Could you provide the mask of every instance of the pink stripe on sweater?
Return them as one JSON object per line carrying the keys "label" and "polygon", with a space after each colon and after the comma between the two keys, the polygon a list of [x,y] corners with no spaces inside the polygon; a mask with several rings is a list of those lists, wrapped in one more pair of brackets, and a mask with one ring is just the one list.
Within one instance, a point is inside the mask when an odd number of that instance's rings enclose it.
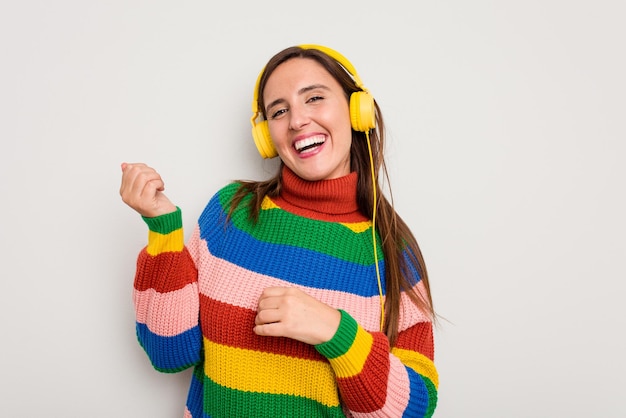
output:
{"label": "pink stripe on sweater", "polygon": [[[211,267],[199,269],[199,289],[202,294],[217,301],[256,311],[258,298],[265,287],[295,287],[292,283],[248,270],[211,255],[204,240],[190,244],[192,257],[198,265],[200,259]],[[330,306],[348,311],[362,327],[369,331],[379,331],[380,321],[380,303],[379,296],[364,297],[340,291],[305,287],[299,286],[305,292]],[[408,328],[421,320],[429,320],[426,316],[414,307],[407,296],[403,296],[404,317],[400,324],[400,331]],[[237,278],[237,280],[223,280],[228,277]],[[418,287],[423,287],[420,281]],[[193,242],[198,237],[194,236]]]}
{"label": "pink stripe on sweater", "polygon": [[390,355],[390,366],[387,389],[387,395],[385,404],[380,410],[367,413],[350,412],[354,418],[365,418],[383,416],[402,416],[404,411],[407,407],[410,396],[410,385],[408,375],[404,366],[397,357]]}
{"label": "pink stripe on sweater", "polygon": [[160,336],[168,337],[180,334],[198,325],[199,301],[197,283],[190,283],[181,289],[174,291],[162,294],[153,289],[149,289],[142,291],[134,290],[133,295],[137,322],[146,324],[150,331]]}
{"label": "pink stripe on sweater", "polygon": [[[403,331],[411,327],[420,322],[431,322],[430,316],[417,308],[406,293],[402,293],[401,300],[400,313],[399,332]],[[421,280],[413,289],[419,294],[423,295],[427,294],[423,283]]]}

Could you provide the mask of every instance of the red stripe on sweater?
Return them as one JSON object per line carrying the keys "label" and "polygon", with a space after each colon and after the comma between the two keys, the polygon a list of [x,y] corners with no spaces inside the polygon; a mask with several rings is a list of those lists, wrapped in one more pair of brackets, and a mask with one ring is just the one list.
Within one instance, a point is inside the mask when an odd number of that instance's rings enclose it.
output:
{"label": "red stripe on sweater", "polygon": [[417,351],[427,357],[432,361],[434,361],[434,343],[432,323],[428,322],[420,322],[399,334],[396,347],[413,351]]}
{"label": "red stripe on sweater", "polygon": [[338,378],[337,380],[343,400],[351,411],[367,413],[379,410],[385,405],[387,393],[388,376],[390,367],[389,352],[389,344],[385,335],[381,333],[377,332],[372,334],[374,339],[371,351],[365,362],[362,371],[357,375],[347,378]]}
{"label": "red stripe on sweater", "polygon": [[314,360],[326,360],[312,346],[289,338],[275,337],[264,337],[256,335],[253,331],[256,311],[235,306],[214,300],[200,293],[200,317],[205,320],[201,323],[202,334],[210,341],[227,346],[277,354],[296,358]]}
{"label": "red stripe on sweater", "polygon": [[145,249],[141,251],[138,257],[134,286],[136,290],[143,291],[151,288],[160,293],[164,293],[181,289],[190,283],[196,282],[198,275],[195,265],[188,251],[185,247],[182,252],[168,252],[159,254],[155,256],[150,256]]}

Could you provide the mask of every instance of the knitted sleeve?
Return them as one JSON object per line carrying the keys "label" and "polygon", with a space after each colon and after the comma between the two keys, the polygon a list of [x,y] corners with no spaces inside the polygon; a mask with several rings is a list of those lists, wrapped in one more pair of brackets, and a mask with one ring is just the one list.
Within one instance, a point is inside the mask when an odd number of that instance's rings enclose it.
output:
{"label": "knitted sleeve", "polygon": [[317,351],[328,359],[335,373],[342,399],[346,406],[355,417],[407,416],[416,417],[431,417],[435,410],[437,399],[438,376],[433,361],[433,343],[432,324],[428,322],[420,322],[400,333],[396,346],[391,349],[385,334],[378,332],[368,333],[346,311],[340,310],[342,317],[337,333],[330,341],[316,346]]}
{"label": "knitted sleeve", "polygon": [[181,212],[179,208],[176,212],[153,218],[143,218],[149,228],[148,245],[141,252],[138,257],[133,296],[136,315],[136,329],[139,342],[147,354],[155,369],[164,372],[177,372],[196,364],[200,361],[202,338],[198,322],[199,312],[199,302],[196,267],[184,243]]}

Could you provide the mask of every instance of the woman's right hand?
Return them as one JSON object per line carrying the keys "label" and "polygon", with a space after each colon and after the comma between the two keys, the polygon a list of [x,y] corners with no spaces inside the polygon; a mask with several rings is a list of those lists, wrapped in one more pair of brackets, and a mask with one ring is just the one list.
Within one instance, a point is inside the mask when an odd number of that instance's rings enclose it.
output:
{"label": "woman's right hand", "polygon": [[154,217],[173,212],[177,210],[176,206],[170,201],[164,193],[164,183],[160,175],[152,168],[142,163],[122,163],[122,179],[120,191],[120,195],[125,203],[144,217]]}

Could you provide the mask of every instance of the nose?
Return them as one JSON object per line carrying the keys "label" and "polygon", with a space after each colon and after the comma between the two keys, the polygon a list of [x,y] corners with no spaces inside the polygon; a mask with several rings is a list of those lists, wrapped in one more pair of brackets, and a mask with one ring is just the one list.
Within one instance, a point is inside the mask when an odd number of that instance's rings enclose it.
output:
{"label": "nose", "polygon": [[300,105],[292,105],[289,111],[290,120],[289,127],[292,130],[300,130],[307,125],[310,121],[310,117],[308,113],[304,107]]}

